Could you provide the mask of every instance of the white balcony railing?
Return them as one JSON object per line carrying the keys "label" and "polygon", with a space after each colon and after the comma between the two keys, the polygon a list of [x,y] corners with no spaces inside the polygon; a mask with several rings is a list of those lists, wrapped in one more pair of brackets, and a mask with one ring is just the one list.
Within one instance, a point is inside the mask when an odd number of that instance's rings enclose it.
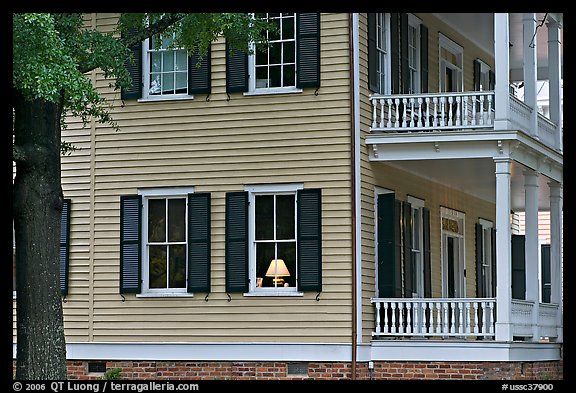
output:
{"label": "white balcony railing", "polygon": [[520,337],[530,337],[533,335],[532,326],[532,314],[534,306],[534,302],[523,300],[513,299],[511,303],[511,314],[512,332],[513,336]]}
{"label": "white balcony railing", "polygon": [[375,331],[371,334],[376,337],[385,336],[439,337],[494,337],[495,331],[495,298],[374,298],[370,301],[375,305]]}

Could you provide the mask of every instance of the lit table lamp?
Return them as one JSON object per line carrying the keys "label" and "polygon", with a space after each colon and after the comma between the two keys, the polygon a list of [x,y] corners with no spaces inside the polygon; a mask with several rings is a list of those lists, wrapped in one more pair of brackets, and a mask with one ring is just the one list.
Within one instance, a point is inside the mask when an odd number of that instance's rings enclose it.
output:
{"label": "lit table lamp", "polygon": [[273,283],[277,286],[284,286],[284,281],[283,277],[289,277],[290,275],[285,263],[282,259],[276,259],[272,260],[267,271],[265,275],[267,277],[273,277]]}

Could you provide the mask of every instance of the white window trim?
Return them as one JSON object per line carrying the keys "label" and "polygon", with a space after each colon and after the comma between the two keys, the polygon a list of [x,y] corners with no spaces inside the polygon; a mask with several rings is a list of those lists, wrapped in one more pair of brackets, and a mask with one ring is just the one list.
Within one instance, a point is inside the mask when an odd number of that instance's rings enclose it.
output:
{"label": "white window trim", "polygon": [[[441,253],[441,264],[442,286],[442,297],[448,297],[448,270],[446,264],[444,252],[444,236],[445,234],[459,239],[459,260],[460,264],[459,268],[466,270],[465,229],[465,214],[466,213],[442,206],[440,208],[440,221],[441,241],[441,245],[440,249]],[[442,218],[447,218],[461,222],[461,233],[456,233],[444,230],[442,226]],[[466,297],[466,276],[463,277],[462,284],[462,293],[460,297]]]}
{"label": "white window trim", "polygon": [[[447,67],[452,69],[458,73],[459,91],[462,92],[464,89],[464,48],[443,34],[439,32],[439,40],[438,57],[440,64],[439,71],[440,91],[443,92],[445,75],[444,68]],[[445,49],[456,56],[458,64],[455,65],[442,58],[442,49]]]}
{"label": "white window trim", "polygon": [[485,86],[481,85],[481,91],[485,91],[490,89],[488,89],[489,79],[489,72],[492,68],[486,63],[477,57],[476,59],[480,65],[480,73],[479,77],[481,78],[485,78],[486,82],[487,80],[487,85]]}
{"label": "white window trim", "polygon": [[[146,240],[148,232],[147,224],[148,218],[147,207],[149,198],[185,197],[189,194],[194,192],[194,187],[163,187],[161,188],[149,188],[139,189],[137,194],[143,197],[141,237],[142,235],[141,254],[141,264],[142,280],[141,293],[135,296],[139,298],[152,298],[156,297],[160,298],[171,297],[193,297],[192,293],[187,292],[187,288],[173,288],[169,289],[153,288],[149,288],[149,276],[147,243]],[[186,213],[188,210],[188,203],[186,199]],[[186,261],[186,268],[188,268],[188,261]]]}
{"label": "white window trim", "polygon": [[[384,33],[383,40],[385,40],[386,46],[385,59],[386,57],[384,71],[385,75],[384,84],[383,88],[380,86],[381,93],[379,94],[390,95],[391,93],[391,45],[390,22],[390,13],[378,13],[380,14],[384,14],[382,19],[383,23],[382,29]],[[378,23],[381,15],[377,15],[376,28],[376,34],[378,34]],[[378,64],[380,61],[381,50],[377,45],[378,59]],[[380,85],[381,81],[380,75],[378,75],[378,84]],[[380,37],[376,37],[377,42],[379,38]],[[379,39],[382,40],[382,37]]]}
{"label": "white window trim", "polygon": [[284,184],[273,184],[251,185],[245,185],[244,190],[248,192],[249,208],[248,216],[249,222],[249,292],[242,294],[247,297],[266,296],[272,297],[285,296],[303,296],[305,293],[297,291],[297,286],[286,288],[256,288],[256,266],[255,233],[255,194],[271,194],[294,193],[304,188],[303,183],[286,183]]}
{"label": "white window trim", "polygon": [[417,94],[421,92],[421,56],[421,52],[420,25],[422,24],[422,20],[413,14],[409,13],[408,16],[408,25],[415,29],[416,40],[415,71],[416,69],[415,77],[416,81],[415,86],[415,91],[411,94]]}
{"label": "white window trim", "polygon": [[[484,261],[483,266],[489,270],[489,274],[486,275],[485,280],[485,285],[487,289],[492,287],[492,257],[491,253],[486,253],[487,248],[489,249],[496,246],[492,244],[492,237],[488,237],[490,248],[486,247],[487,241],[485,230],[488,229],[494,228],[494,222],[480,218],[479,219],[479,223],[482,228],[482,243],[484,247],[483,251],[484,255]],[[495,297],[495,293],[490,296],[487,297]],[[488,261],[485,259],[489,258]],[[537,254],[540,256],[540,253]],[[540,270],[540,263],[539,268]]]}
{"label": "white window trim", "polygon": [[[417,230],[419,233],[418,239],[419,239],[418,249],[419,253],[418,259],[415,263],[414,268],[419,268],[419,273],[417,276],[416,288],[412,288],[417,290],[421,289],[423,293],[419,294],[413,291],[413,297],[424,297],[424,241],[423,237],[424,233],[423,220],[423,209],[425,206],[425,200],[408,195],[407,196],[407,202],[410,203],[412,211],[411,214],[412,215],[415,209],[417,211],[419,227],[416,229],[413,222],[412,229],[413,231]],[[414,249],[411,250],[414,252]]]}
{"label": "white window trim", "polygon": [[142,79],[142,97],[136,101],[139,102],[152,102],[163,101],[186,100],[193,100],[194,96],[190,94],[177,94],[155,95],[149,95],[150,81],[150,74],[149,43],[149,37],[142,42],[142,66],[141,64],[142,70],[141,69]]}

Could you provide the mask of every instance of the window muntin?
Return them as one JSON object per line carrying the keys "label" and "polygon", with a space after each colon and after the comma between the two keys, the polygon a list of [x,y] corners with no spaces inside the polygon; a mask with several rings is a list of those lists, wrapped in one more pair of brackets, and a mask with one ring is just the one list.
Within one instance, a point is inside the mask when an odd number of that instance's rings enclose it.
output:
{"label": "window muntin", "polygon": [[254,54],[250,56],[251,69],[250,76],[250,91],[270,91],[287,88],[292,89],[296,88],[296,13],[255,13],[255,18],[266,19],[278,27],[278,31],[274,32],[270,31],[266,32],[270,46],[258,43],[253,43],[252,47]]}
{"label": "window muntin", "polygon": [[377,64],[378,94],[390,94],[390,88],[388,80],[388,75],[390,75],[390,42],[389,14],[383,13],[376,13],[376,46],[378,63]]}
{"label": "window muntin", "polygon": [[[255,208],[255,237],[254,241],[255,257],[256,288],[268,288],[281,289],[288,288],[294,290],[296,286],[296,193],[275,193],[273,194],[254,194]],[[283,260],[289,275],[278,277],[271,276],[268,271],[273,260]],[[272,265],[279,269],[278,263]]]}
{"label": "window muntin", "polygon": [[171,197],[152,197],[146,198],[144,203],[145,215],[144,235],[145,249],[143,264],[145,273],[143,283],[144,292],[156,292],[160,291],[175,292],[186,292],[187,286],[187,219],[187,206],[186,197],[179,196]]}
{"label": "window muntin", "polygon": [[[145,55],[145,75],[144,94],[147,98],[170,96],[188,96],[188,58],[186,50],[182,49],[168,49],[169,45],[173,42],[174,37],[156,36],[144,41]],[[159,45],[158,49],[155,48]]]}

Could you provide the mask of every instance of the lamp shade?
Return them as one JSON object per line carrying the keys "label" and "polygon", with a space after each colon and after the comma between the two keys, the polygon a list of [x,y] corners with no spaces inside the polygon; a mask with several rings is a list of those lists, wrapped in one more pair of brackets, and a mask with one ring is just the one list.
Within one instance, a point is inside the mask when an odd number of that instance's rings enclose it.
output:
{"label": "lamp shade", "polygon": [[272,260],[267,271],[265,275],[268,277],[285,277],[290,276],[290,273],[287,268],[284,261],[281,259],[274,259],[276,260]]}

